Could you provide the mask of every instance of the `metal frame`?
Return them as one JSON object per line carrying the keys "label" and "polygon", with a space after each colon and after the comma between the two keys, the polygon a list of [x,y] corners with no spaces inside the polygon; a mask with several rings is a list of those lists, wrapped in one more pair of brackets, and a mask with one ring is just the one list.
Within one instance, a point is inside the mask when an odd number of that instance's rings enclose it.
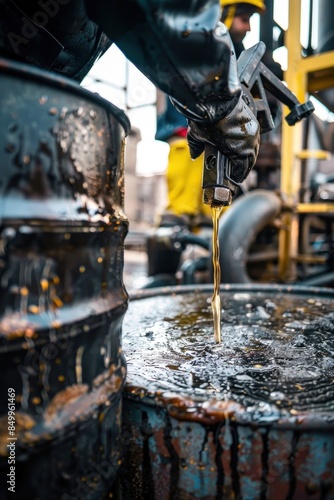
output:
{"label": "metal frame", "polygon": [[[291,127],[284,121],[282,131],[281,172],[281,191],[292,210],[284,212],[279,238],[279,277],[283,282],[292,281],[296,278],[295,273],[295,263],[306,256],[299,255],[298,243],[299,225],[298,214],[305,213],[311,214],[328,213],[334,212],[334,203],[302,203],[299,196],[301,184],[301,160],[307,158],[325,158],[326,152],[320,151],[302,151],[302,122]],[[288,88],[295,94],[300,101],[304,102],[308,93],[334,87],[334,51],[303,57],[300,40],[301,0],[289,0],[289,27],[285,34],[285,41],[288,51],[288,68],[283,76]]]}

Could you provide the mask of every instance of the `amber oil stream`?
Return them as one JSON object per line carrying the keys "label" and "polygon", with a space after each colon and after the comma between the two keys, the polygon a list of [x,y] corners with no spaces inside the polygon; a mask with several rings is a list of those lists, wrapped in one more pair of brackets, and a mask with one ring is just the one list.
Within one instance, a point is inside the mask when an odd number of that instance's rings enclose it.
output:
{"label": "amber oil stream", "polygon": [[214,338],[216,343],[221,343],[221,312],[220,289],[221,270],[220,268],[219,255],[220,255],[218,234],[219,226],[219,219],[222,213],[224,207],[211,205],[211,210],[213,225],[212,241],[213,257],[213,277],[214,287],[211,304],[213,315],[214,334]]}

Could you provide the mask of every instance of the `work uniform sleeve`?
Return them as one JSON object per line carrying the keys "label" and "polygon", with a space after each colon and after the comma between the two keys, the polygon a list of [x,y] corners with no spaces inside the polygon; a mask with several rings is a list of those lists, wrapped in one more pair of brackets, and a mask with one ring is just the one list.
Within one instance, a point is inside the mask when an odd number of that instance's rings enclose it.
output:
{"label": "work uniform sleeve", "polygon": [[219,22],[220,10],[219,0],[85,0],[87,14],[111,39],[131,62],[158,87],[173,98],[174,104],[187,118],[200,122],[214,123],[229,114],[238,101],[241,91],[236,69],[235,57],[231,57],[232,44],[226,27]]}

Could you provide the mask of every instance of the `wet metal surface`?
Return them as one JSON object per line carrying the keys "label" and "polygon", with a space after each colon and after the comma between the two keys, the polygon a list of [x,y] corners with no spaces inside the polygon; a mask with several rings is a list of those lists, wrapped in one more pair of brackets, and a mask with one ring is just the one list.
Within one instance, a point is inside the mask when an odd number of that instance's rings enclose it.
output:
{"label": "wet metal surface", "polygon": [[[68,494],[70,498],[105,498],[117,473],[119,455],[121,393],[126,373],[125,362],[120,350],[121,324],[127,308],[128,298],[123,282],[123,245],[129,224],[123,212],[124,177],[122,144],[128,129],[128,122],[124,114],[112,105],[65,79],[29,67],[0,59],[0,100],[2,133],[0,137],[1,178],[0,183],[0,354],[2,387],[15,391],[15,424],[16,484],[15,499],[58,499]],[[8,467],[8,438],[7,401],[4,396],[0,403],[0,465],[4,477]],[[11,498],[6,486],[1,484],[0,498]]]}
{"label": "wet metal surface", "polygon": [[184,287],[139,294],[131,302],[123,327],[123,349],[128,365],[128,375],[124,398],[123,424],[127,435],[126,458],[122,473],[125,499],[145,498],[149,490],[155,493],[149,498],[211,499],[222,498],[273,499],[334,498],[334,332],[333,291],[323,289],[226,285],[221,291],[222,317],[222,344],[214,343],[211,304],[211,287],[203,286],[196,291],[191,287]]}

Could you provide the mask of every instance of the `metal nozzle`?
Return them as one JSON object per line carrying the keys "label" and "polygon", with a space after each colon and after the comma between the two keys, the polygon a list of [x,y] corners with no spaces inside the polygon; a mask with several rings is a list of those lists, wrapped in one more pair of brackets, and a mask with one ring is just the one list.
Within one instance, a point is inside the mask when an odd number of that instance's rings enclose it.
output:
{"label": "metal nozzle", "polygon": [[231,183],[229,179],[230,160],[213,146],[208,144],[205,148],[203,178],[202,186],[203,190],[203,199],[204,203],[215,206],[227,206],[232,204],[232,195],[235,191],[236,186]]}
{"label": "metal nozzle", "polygon": [[215,187],[211,188],[207,187],[209,188],[204,188],[203,193],[203,199],[204,203],[215,206],[219,205],[219,206],[223,205],[224,206],[231,205],[232,201],[232,195],[231,190],[227,187]]}

